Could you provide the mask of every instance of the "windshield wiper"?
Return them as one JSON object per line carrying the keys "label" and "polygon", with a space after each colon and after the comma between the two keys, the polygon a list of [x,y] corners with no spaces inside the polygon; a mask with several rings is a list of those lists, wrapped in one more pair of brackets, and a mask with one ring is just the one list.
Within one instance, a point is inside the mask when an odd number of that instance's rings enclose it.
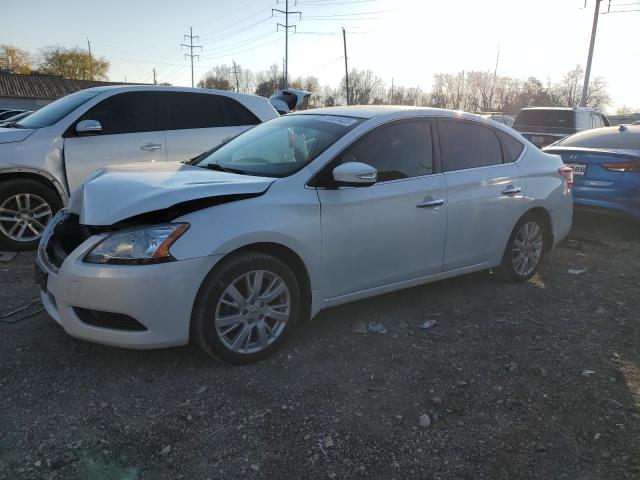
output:
{"label": "windshield wiper", "polygon": [[[228,173],[245,174],[245,172],[241,170],[234,169],[223,167],[218,164],[214,163],[213,163],[202,165],[206,168],[211,170],[227,172]],[[200,165],[194,165],[197,166],[202,166]]]}
{"label": "windshield wiper", "polygon": [[2,128],[24,128],[23,126],[16,122],[10,122],[3,125],[2,124]]}

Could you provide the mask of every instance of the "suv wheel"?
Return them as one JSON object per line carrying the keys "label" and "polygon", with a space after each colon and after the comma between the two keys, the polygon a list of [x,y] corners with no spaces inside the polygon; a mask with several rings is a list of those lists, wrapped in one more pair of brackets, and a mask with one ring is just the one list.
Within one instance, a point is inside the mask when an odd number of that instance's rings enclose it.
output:
{"label": "suv wheel", "polygon": [[19,179],[0,183],[0,248],[22,251],[35,249],[51,217],[63,206],[57,194],[50,188],[37,181],[28,179]]}
{"label": "suv wheel", "polygon": [[543,259],[546,246],[545,243],[546,239],[545,224],[540,220],[539,216],[532,214],[528,214],[521,218],[514,228],[508,243],[500,266],[494,270],[503,280],[511,282],[523,282],[528,280],[535,274]]}
{"label": "suv wheel", "polygon": [[208,275],[199,291],[192,316],[192,335],[203,350],[213,357],[232,364],[243,364],[255,362],[271,354],[281,343],[295,321],[300,311],[300,288],[294,274],[288,266],[273,256],[258,252],[247,252],[231,258]]}

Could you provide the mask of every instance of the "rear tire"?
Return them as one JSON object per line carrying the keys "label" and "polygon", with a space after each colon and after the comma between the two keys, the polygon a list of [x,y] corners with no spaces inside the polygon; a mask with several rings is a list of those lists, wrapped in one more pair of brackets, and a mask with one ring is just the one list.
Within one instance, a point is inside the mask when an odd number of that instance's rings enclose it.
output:
{"label": "rear tire", "polygon": [[261,252],[244,252],[230,258],[209,273],[199,290],[194,306],[191,322],[192,337],[204,352],[221,361],[233,364],[246,364],[256,362],[272,354],[283,342],[300,313],[300,288],[297,280],[291,269],[279,259]]}
{"label": "rear tire", "polygon": [[60,198],[54,190],[40,182],[29,179],[16,179],[0,183],[0,248],[15,251],[26,251],[36,249],[41,236],[47,224],[55,214],[62,206]]}
{"label": "rear tire", "polygon": [[546,224],[538,215],[531,213],[523,216],[514,227],[506,247],[500,266],[493,270],[504,282],[519,283],[529,280],[537,271],[542,262],[546,250],[548,234]]}

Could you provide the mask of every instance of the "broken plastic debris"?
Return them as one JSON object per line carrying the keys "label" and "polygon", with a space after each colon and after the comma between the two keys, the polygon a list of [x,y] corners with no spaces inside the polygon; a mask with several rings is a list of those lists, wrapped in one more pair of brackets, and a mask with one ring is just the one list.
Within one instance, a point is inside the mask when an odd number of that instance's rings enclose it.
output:
{"label": "broken plastic debris", "polygon": [[586,272],[587,271],[586,267],[585,269],[569,269],[568,272],[569,274],[578,275]]}
{"label": "broken plastic debris", "polygon": [[588,376],[597,373],[594,371],[589,369],[585,369],[582,371],[582,375],[584,376]]}
{"label": "broken plastic debris", "polygon": [[370,322],[368,325],[368,329],[374,333],[385,334],[387,331],[386,327],[381,323],[377,322]]}
{"label": "broken plastic debris", "polygon": [[430,417],[426,414],[424,414],[419,417],[419,423],[421,427],[425,428],[430,426],[431,422]]}
{"label": "broken plastic debris", "polygon": [[419,325],[419,328],[424,329],[428,329],[436,325],[438,321],[434,320],[428,320]]}

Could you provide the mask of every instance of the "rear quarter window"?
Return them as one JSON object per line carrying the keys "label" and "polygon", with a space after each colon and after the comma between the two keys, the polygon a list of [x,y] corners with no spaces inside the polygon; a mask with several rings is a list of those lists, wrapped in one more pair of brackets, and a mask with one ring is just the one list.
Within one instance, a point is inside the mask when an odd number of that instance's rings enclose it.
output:
{"label": "rear quarter window", "polygon": [[507,152],[508,158],[505,160],[513,162],[516,161],[522,152],[524,148],[524,146],[521,142],[510,135],[502,131],[496,130],[496,133],[500,139],[504,146]]}

